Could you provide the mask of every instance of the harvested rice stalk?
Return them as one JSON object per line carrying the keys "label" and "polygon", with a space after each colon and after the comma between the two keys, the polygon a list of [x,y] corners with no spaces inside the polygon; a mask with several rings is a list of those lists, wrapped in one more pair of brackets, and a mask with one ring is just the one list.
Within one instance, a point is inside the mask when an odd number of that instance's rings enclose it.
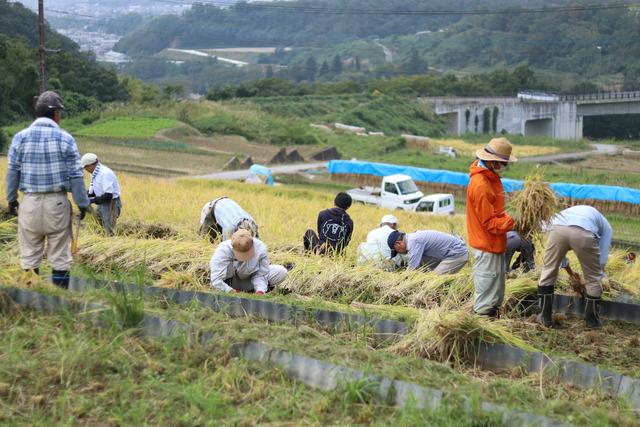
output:
{"label": "harvested rice stalk", "polygon": [[169,239],[177,236],[178,232],[169,226],[161,223],[146,223],[138,221],[122,221],[117,224],[117,235],[122,236],[150,239]]}
{"label": "harvested rice stalk", "polygon": [[535,350],[523,340],[512,334],[498,321],[493,321],[477,316],[465,311],[453,311],[440,308],[423,312],[413,331],[396,344],[391,347],[392,351],[399,354],[419,356],[443,362],[451,362],[457,364],[462,364],[464,360],[472,359],[475,352],[474,342],[478,341],[507,344],[531,351]]}
{"label": "harvested rice stalk", "polygon": [[0,222],[0,244],[8,243],[17,239],[17,220],[14,216],[14,218],[4,221]]}
{"label": "harvested rice stalk", "polygon": [[548,184],[543,181],[543,174],[539,170],[525,178],[524,185],[524,189],[516,194],[510,202],[514,210],[514,216],[519,234],[524,238],[530,240],[536,235],[541,233],[543,224],[551,220],[555,215],[559,206],[558,201],[553,191]]}
{"label": "harvested rice stalk", "polygon": [[82,242],[78,254],[80,261],[96,272],[111,271],[116,265],[118,269],[126,271],[134,271],[144,265],[157,278],[170,271],[184,273],[193,276],[196,281],[204,286],[209,284],[208,264],[212,247],[201,239],[195,242],[176,240],[114,238],[92,236],[87,240]]}

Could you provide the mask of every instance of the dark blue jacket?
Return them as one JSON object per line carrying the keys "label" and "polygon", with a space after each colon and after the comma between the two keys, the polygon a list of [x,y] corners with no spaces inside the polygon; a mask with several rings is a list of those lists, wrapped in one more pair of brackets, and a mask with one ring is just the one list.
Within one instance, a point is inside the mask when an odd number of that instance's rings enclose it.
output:
{"label": "dark blue jacket", "polygon": [[344,209],[338,207],[334,207],[329,209],[324,210],[319,213],[317,225],[319,238],[321,244],[326,243],[338,252],[342,252],[346,248],[350,241],[353,231],[353,223],[350,217]]}

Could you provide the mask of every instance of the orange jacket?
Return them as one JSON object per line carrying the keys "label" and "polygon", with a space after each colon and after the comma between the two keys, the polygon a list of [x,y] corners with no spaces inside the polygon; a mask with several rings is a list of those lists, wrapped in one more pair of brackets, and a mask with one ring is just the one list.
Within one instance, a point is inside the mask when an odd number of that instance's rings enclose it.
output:
{"label": "orange jacket", "polygon": [[469,243],[471,247],[490,253],[504,253],[506,249],[506,233],[512,229],[515,223],[513,219],[505,212],[504,191],[500,177],[494,172],[478,165],[476,160],[470,167],[470,181],[467,191],[467,228]]}

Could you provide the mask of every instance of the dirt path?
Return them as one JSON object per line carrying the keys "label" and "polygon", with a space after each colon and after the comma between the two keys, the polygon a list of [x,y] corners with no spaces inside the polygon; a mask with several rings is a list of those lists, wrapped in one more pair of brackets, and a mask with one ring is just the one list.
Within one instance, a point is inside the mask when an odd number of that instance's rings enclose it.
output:
{"label": "dirt path", "polygon": [[559,162],[568,162],[582,160],[586,159],[588,156],[597,155],[613,155],[618,154],[621,150],[620,146],[604,144],[590,144],[593,150],[589,151],[585,151],[568,153],[563,153],[539,156],[535,156],[522,158],[520,160],[524,162],[550,163]]}
{"label": "dirt path", "polygon": [[[270,167],[274,175],[283,174],[294,174],[305,170],[323,168],[327,168],[327,162],[318,162],[314,163],[307,163],[288,165],[283,165]],[[249,169],[244,170],[221,172],[198,176],[197,178],[220,180],[244,180],[249,174]]]}

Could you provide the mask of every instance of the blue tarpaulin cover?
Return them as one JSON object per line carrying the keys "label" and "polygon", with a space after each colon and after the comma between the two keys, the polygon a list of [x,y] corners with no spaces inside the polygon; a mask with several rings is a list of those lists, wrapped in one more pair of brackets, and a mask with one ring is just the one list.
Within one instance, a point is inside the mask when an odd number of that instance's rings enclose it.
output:
{"label": "blue tarpaulin cover", "polygon": [[[429,169],[414,167],[371,162],[357,161],[333,160],[329,162],[328,169],[331,174],[359,174],[379,176],[385,176],[395,174],[405,174],[417,181],[455,185],[467,187],[469,180],[468,173]],[[632,188],[613,186],[563,183],[553,183],[549,185],[558,196],[576,199],[590,199],[640,204],[640,190]],[[503,186],[506,192],[513,192],[523,188],[523,181],[503,178]]]}

